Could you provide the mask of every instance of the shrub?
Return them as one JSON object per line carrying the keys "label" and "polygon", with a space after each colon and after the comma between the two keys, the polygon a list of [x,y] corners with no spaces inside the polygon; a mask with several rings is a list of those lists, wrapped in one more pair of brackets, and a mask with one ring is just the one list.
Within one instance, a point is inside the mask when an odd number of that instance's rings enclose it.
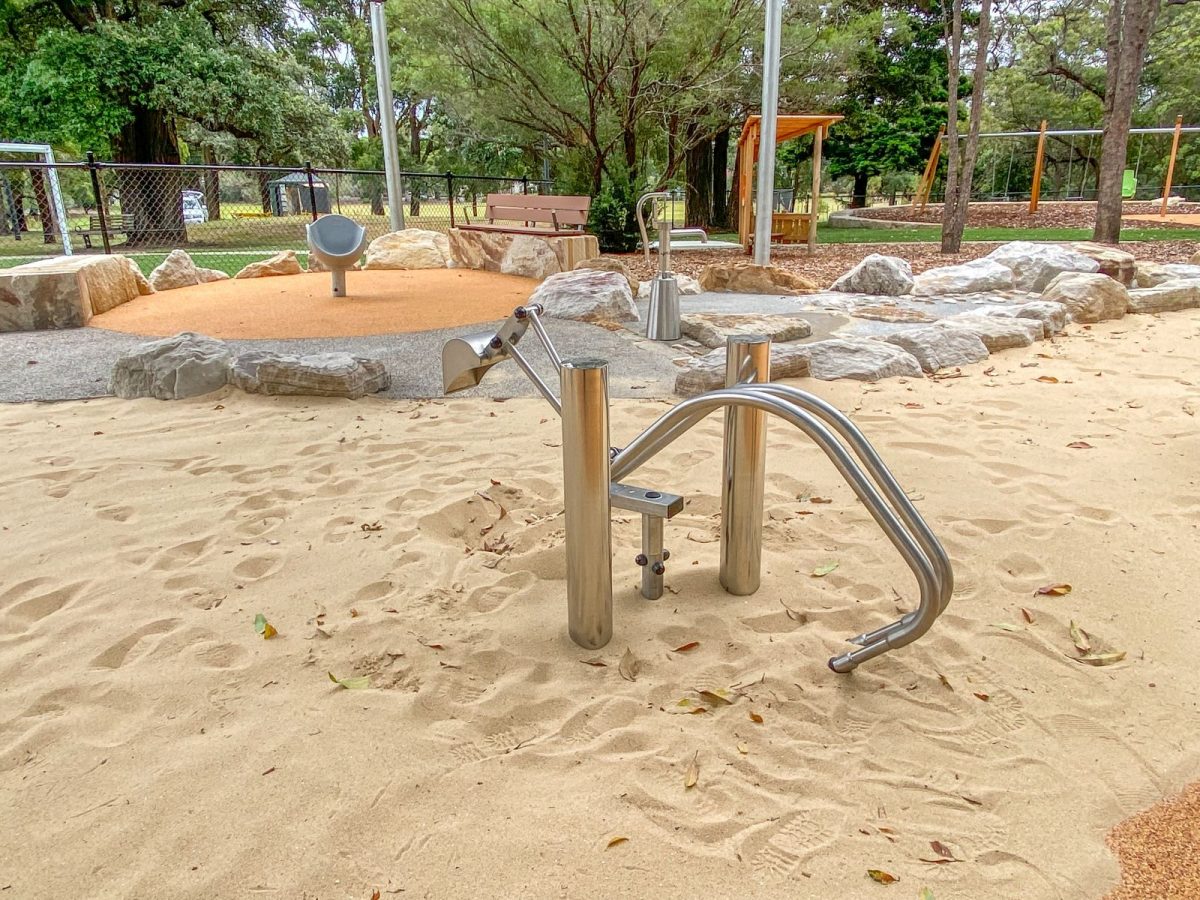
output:
{"label": "shrub", "polygon": [[603,185],[600,193],[593,201],[590,208],[589,229],[598,239],[601,252],[628,253],[636,250],[640,237],[636,224],[632,198],[628,187],[610,182]]}

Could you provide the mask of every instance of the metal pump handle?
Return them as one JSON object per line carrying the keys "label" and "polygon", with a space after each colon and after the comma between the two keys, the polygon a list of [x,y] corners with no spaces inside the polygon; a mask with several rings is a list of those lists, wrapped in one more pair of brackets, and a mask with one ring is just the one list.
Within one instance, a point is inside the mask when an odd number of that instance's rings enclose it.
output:
{"label": "metal pump handle", "polygon": [[[663,217],[665,221],[665,202],[670,199],[670,194],[664,191],[647,193],[641,196],[637,202],[636,209],[636,215],[642,240],[645,261],[649,264],[650,258],[649,242],[643,210],[645,203],[653,201],[661,201],[663,205]],[[663,237],[660,228],[660,248]],[[651,217],[654,218],[654,212]]]}

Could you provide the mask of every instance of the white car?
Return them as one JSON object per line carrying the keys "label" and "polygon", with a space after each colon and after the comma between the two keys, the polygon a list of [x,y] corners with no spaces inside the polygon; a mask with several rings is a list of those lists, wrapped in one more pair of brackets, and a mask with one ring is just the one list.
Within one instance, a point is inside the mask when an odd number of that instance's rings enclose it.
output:
{"label": "white car", "polygon": [[198,191],[182,191],[182,203],[183,219],[185,224],[201,224],[208,221],[208,212],[203,194]]}

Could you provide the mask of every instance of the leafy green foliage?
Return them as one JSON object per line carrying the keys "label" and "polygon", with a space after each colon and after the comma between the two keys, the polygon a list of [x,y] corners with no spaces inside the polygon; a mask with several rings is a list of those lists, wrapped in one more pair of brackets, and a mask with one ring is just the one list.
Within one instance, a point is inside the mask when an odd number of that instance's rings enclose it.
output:
{"label": "leafy green foliage", "polygon": [[601,252],[624,253],[631,252],[637,248],[640,236],[635,223],[634,198],[627,182],[615,182],[610,180],[606,182],[590,207],[588,229],[597,236]]}

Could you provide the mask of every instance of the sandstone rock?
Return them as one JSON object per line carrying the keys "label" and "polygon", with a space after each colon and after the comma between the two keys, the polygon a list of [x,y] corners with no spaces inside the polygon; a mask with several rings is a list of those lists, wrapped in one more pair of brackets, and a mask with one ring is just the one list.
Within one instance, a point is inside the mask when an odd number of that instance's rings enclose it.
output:
{"label": "sandstone rock", "polygon": [[735,335],[766,335],[775,343],[797,340],[812,335],[811,325],[805,320],[789,316],[778,315],[734,314],[689,314],[681,316],[682,335],[712,349],[726,347],[727,337]]}
{"label": "sandstone rock", "polygon": [[[521,235],[503,232],[476,231],[452,228],[448,236],[448,252],[452,265],[498,272],[506,272],[527,277],[542,278],[549,274],[573,271],[583,261],[599,257],[598,241],[594,235],[573,233],[541,236]],[[551,266],[547,257],[539,250],[529,250],[531,242],[541,242],[557,259],[557,269]],[[513,243],[518,243],[517,251],[513,251]]]}
{"label": "sandstone rock", "polygon": [[1171,279],[1150,288],[1129,290],[1127,312],[1144,314],[1183,310],[1200,307],[1200,280],[1180,279]]}
{"label": "sandstone rock", "polygon": [[620,273],[585,269],[554,274],[545,279],[530,296],[529,302],[542,304],[547,316],[595,323],[637,321],[639,317],[627,280]]}
{"label": "sandstone rock", "polygon": [[889,377],[922,375],[921,365],[915,357],[900,347],[882,341],[866,339],[831,339],[803,345],[808,351],[810,375],[821,380],[850,379],[864,381],[875,381]]}
{"label": "sandstone rock", "polygon": [[988,308],[980,311],[985,315],[1007,318],[1021,318],[1038,320],[1042,323],[1044,336],[1051,336],[1062,332],[1069,319],[1069,311],[1063,304],[1055,301],[1037,300],[1020,304]]}
{"label": "sandstone rock", "polygon": [[116,258],[123,260],[129,270],[137,289],[138,295],[143,296],[154,294],[156,290],[138,265],[136,261],[131,258],[121,256]]}
{"label": "sandstone rock", "polygon": [[1117,280],[1127,287],[1132,286],[1135,276],[1136,260],[1133,254],[1113,246],[1088,242],[1078,242],[1071,245],[1073,250],[1094,260],[1099,266],[1099,272]]}
{"label": "sandstone rock", "polygon": [[501,273],[521,276],[541,280],[563,271],[559,259],[547,241],[535,235],[512,235],[508,247],[501,261],[499,269]]}
{"label": "sandstone rock", "polygon": [[924,327],[900,331],[887,335],[883,340],[902,348],[914,357],[924,371],[934,373],[943,368],[957,367],[977,362],[987,358],[990,352],[978,335],[967,329]]}
{"label": "sandstone rock", "polygon": [[[704,292],[698,281],[690,276],[680,273],[675,273],[679,296],[696,295]],[[636,297],[640,300],[649,300],[651,293],[652,281],[639,282]]]}
{"label": "sandstone rock", "polygon": [[364,269],[410,270],[447,267],[451,255],[448,238],[442,233],[414,228],[409,228],[385,234],[371,241],[366,252]]}
{"label": "sandstone rock", "polygon": [[935,268],[914,276],[913,294],[926,296],[1012,290],[1014,286],[1012,269],[986,257],[961,264]]}
{"label": "sandstone rock", "polygon": [[186,251],[177,249],[171,251],[163,262],[153,269],[148,280],[157,292],[200,284],[201,280],[198,270],[190,256]]}
{"label": "sandstone rock", "polygon": [[211,268],[197,267],[196,271],[200,277],[201,283],[209,283],[226,280],[229,280],[231,276],[223,271]]}
{"label": "sandstone rock", "polygon": [[[676,377],[675,392],[687,397],[724,386],[726,365],[726,348],[722,346],[701,357],[691,360]],[[809,372],[809,344],[795,343],[772,344],[771,351],[771,370],[772,380],[806,376]]]}
{"label": "sandstone rock", "polygon": [[1174,279],[1200,279],[1200,265],[1186,264],[1163,264],[1152,262],[1137,262],[1134,282],[1138,288],[1144,288],[1153,287],[1166,281]]}
{"label": "sandstone rock", "polygon": [[237,387],[251,393],[279,395],[304,395],[358,399],[368,394],[386,390],[390,385],[390,377],[381,361],[340,352],[299,355],[284,354],[271,351],[249,351],[238,356],[229,367],[229,381]]}
{"label": "sandstone rock", "polygon": [[819,287],[807,278],[777,266],[761,266],[742,261],[711,263],[702,270],[699,280],[700,287],[706,291],[737,292],[742,293],[795,295],[815,292]]}
{"label": "sandstone rock", "polygon": [[1098,261],[1062,245],[1025,241],[1013,241],[996,249],[983,258],[1002,264],[1013,272],[1013,285],[1015,289],[1030,292],[1041,292],[1059,273],[1068,272],[1095,273],[1100,269]]}
{"label": "sandstone rock", "polygon": [[1125,287],[1115,280],[1103,275],[1072,272],[1065,272],[1055,277],[1042,293],[1043,299],[1060,302],[1067,307],[1073,320],[1082,323],[1091,323],[1123,317],[1130,298]]}
{"label": "sandstone rock", "polygon": [[149,289],[134,272],[133,262],[122,256],[78,256],[51,258],[0,270],[0,332],[79,327],[86,324],[94,314],[100,314],[137,297]]}
{"label": "sandstone rock", "polygon": [[287,250],[276,254],[267,259],[249,264],[236,273],[234,277],[238,279],[301,274],[303,270],[299,262],[295,251]]}
{"label": "sandstone rock", "polygon": [[127,398],[149,397],[166,400],[179,399],[205,394],[224,387],[228,381],[231,352],[224,342],[191,332],[184,332],[171,337],[142,344],[122,354],[115,363],[109,387],[118,397]]}
{"label": "sandstone rock", "polygon": [[911,293],[914,282],[911,268],[908,262],[900,258],[878,254],[870,254],[834,282],[831,289],[837,291],[878,295],[898,296]]}
{"label": "sandstone rock", "polygon": [[1200,251],[1196,251],[1191,257],[1188,262],[1191,265],[1200,267]]}
{"label": "sandstone rock", "polygon": [[977,336],[990,353],[1014,347],[1025,347],[1044,337],[1044,329],[1040,320],[1022,318],[1006,318],[975,313],[970,313],[948,317],[932,327],[948,329],[960,329],[965,330]]}
{"label": "sandstone rock", "polygon": [[631,290],[634,294],[640,296],[638,282],[627,265],[616,258],[603,256],[590,259],[582,260],[575,266],[575,270],[582,269],[591,269],[603,271],[617,272],[623,275],[628,282]]}
{"label": "sandstone rock", "polygon": [[856,305],[850,309],[849,313],[852,317],[892,323],[931,323],[937,321],[937,317],[919,309],[897,305],[879,304],[877,305]]}

